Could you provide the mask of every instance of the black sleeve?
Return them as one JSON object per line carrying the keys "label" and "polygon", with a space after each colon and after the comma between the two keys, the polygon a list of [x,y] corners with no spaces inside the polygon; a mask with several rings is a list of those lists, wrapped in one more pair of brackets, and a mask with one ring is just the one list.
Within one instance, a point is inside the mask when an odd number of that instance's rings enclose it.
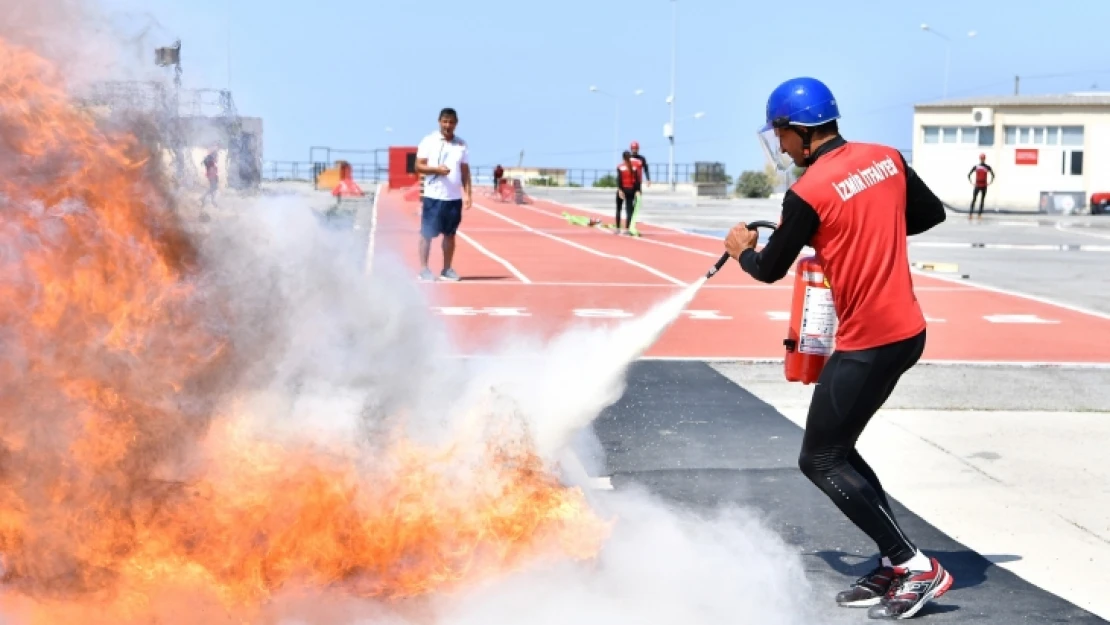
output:
{"label": "black sleeve", "polygon": [[819,218],[815,210],[806,202],[792,191],[787,190],[783,202],[782,223],[771,235],[766,246],[759,252],[749,248],[740,254],[739,261],[742,268],[755,279],[765,283],[773,283],[783,278],[788,272],[804,247],[808,244],[820,225]]}
{"label": "black sleeve", "polygon": [[946,213],[944,205],[941,201],[906,162],[902,156],[902,162],[906,176],[906,214],[907,236],[913,236],[927,231],[946,220]]}
{"label": "black sleeve", "polygon": [[641,161],[643,165],[644,176],[646,180],[651,181],[650,174],[650,169],[646,158],[641,157]]}

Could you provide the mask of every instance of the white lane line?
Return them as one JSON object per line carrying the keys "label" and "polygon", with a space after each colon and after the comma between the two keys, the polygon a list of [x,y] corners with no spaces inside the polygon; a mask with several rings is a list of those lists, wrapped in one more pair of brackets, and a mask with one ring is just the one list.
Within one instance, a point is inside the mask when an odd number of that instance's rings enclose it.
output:
{"label": "white lane line", "polygon": [[[723,252],[723,246],[721,253],[715,253],[707,251],[658,240],[648,239],[640,237],[635,240],[663,246],[715,259],[720,257]],[[554,213],[533,207],[526,206],[522,206],[522,208],[556,219],[565,219],[562,215]]]}
{"label": "white lane line", "polygon": [[[543,281],[531,281],[528,286],[535,287],[570,287],[637,288],[644,288],[677,290],[686,286],[656,283],[620,282]],[[738,285],[724,284],[714,284],[710,283],[705,284],[701,289],[708,290],[778,290],[783,291],[792,290],[794,286],[780,283],[772,284],[759,283]],[[439,286],[465,288],[472,286],[506,286],[511,287],[521,285],[517,282],[497,280],[466,280],[458,282],[449,282],[439,281],[431,284]],[[938,286],[936,287],[915,287],[915,292],[960,292],[971,291],[970,287],[958,286]]]}
{"label": "white lane line", "polygon": [[1110,240],[1110,235],[1100,234],[1096,233],[1084,232],[1079,229],[1068,227],[1060,223],[1055,223],[1055,230],[1069,234],[1076,234],[1101,239]]}
{"label": "white lane line", "polygon": [[637,267],[679,286],[688,286],[687,282],[682,281],[647,265],[626,257],[607,253],[533,228],[494,211],[478,203],[473,203],[475,207],[529,232],[552,239],[564,244],[598,256],[615,259]]}
{"label": "white lane line", "polygon": [[480,252],[490,258],[502,265],[522,282],[529,285],[533,282],[508,261],[495,254],[461,231],[457,231],[458,236],[471,245]]}
{"label": "white lane line", "polygon": [[[723,252],[715,253],[650,238],[636,237],[637,241],[659,245],[716,259],[720,258]],[[718,237],[713,237],[668,226],[664,226],[647,222],[639,222],[653,227],[670,230],[680,235],[708,238],[718,242],[723,240]],[[520,207],[554,218],[563,219],[562,215],[527,206]],[[584,210],[588,212],[597,212],[556,202],[545,200],[549,202],[577,210]],[[811,248],[805,247],[800,256],[810,255],[814,253]],[[795,272],[792,267],[787,273],[785,277],[793,277]]]}
{"label": "white lane line", "polygon": [[[1080,369],[1110,370],[1110,362],[1033,361],[1002,361],[943,359],[921,359],[915,367],[927,366],[944,367],[1009,368],[1029,369],[1034,368],[1059,369],[1063,368]],[[721,363],[782,365],[784,357],[739,357],[705,356],[645,356],[638,358],[644,361],[663,361]],[[485,353],[454,353],[442,355],[446,359],[458,359],[509,360],[513,359],[528,360],[543,358],[545,356],[509,356]]]}
{"label": "white lane line", "polygon": [[940,281],[965,285],[970,288],[982,290],[1036,302],[1082,314],[1104,319],[1110,320],[1110,313],[1106,313],[1057,301],[1042,297],[978,283],[964,281],[958,278],[954,278],[949,276],[916,270],[911,270],[914,274],[932,278]]}
{"label": "white lane line", "polygon": [[984,249],[1041,251],[1067,251],[1090,252],[1110,252],[1110,245],[1080,245],[1058,244],[1023,244],[956,242],[911,242],[910,247],[931,248],[961,248]]}

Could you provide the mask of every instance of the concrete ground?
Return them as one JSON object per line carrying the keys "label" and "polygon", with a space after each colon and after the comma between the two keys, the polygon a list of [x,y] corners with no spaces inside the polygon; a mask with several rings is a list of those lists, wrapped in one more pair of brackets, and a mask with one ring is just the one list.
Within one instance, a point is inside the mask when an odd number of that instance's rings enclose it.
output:
{"label": "concrete ground", "polygon": [[[910,537],[950,567],[957,580],[952,591],[921,615],[926,621],[1001,623],[1032,622],[1106,623],[1110,616],[1110,596],[1100,592],[1110,566],[1110,470],[1104,451],[1110,440],[1110,369],[932,365],[913,369],[859,442],[861,452],[878,472]],[[627,393],[598,419],[594,428],[604,450],[604,472],[615,490],[634,483],[689,508],[712,508],[728,502],[758,511],[769,525],[801,553],[818,596],[799,598],[816,602],[822,623],[866,621],[862,611],[835,608],[831,596],[869,568],[874,548],[797,469],[797,455],[811,388],[784,382],[779,364],[640,362],[631,369]],[[1042,218],[987,215],[980,224],[954,212],[945,224],[911,242],[911,260],[923,263],[954,263],[975,282],[1110,316],[1110,252],[1096,247],[1110,245],[1110,217]],[[654,190],[645,199],[641,220],[718,237],[737,220],[778,219],[778,203],[766,200],[696,200]],[[566,204],[571,210],[612,216],[612,191],[528,188],[530,194]],[[371,221],[362,209],[353,222],[335,221],[336,226],[367,230]],[[300,188],[297,192],[322,212],[331,199]]]}

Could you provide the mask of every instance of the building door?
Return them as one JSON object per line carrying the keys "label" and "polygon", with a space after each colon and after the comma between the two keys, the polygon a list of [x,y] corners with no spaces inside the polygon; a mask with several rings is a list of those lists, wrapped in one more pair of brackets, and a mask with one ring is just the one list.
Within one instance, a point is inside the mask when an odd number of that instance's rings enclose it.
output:
{"label": "building door", "polygon": [[1083,150],[1068,150],[1064,149],[1062,156],[1061,174],[1065,176],[1083,176]]}

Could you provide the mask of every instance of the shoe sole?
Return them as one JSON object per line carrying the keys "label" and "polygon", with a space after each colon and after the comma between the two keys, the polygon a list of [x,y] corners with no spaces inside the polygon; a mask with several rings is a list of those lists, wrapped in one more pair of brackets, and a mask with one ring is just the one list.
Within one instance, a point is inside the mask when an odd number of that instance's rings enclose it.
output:
{"label": "shoe sole", "polygon": [[838,606],[848,608],[864,608],[876,605],[880,602],[881,598],[880,595],[872,598],[846,602],[837,602]]}
{"label": "shoe sole", "polygon": [[941,582],[933,589],[928,592],[923,599],[904,613],[898,616],[896,620],[902,620],[910,618],[917,614],[928,602],[944,595],[950,588],[955,580],[945,569]]}

